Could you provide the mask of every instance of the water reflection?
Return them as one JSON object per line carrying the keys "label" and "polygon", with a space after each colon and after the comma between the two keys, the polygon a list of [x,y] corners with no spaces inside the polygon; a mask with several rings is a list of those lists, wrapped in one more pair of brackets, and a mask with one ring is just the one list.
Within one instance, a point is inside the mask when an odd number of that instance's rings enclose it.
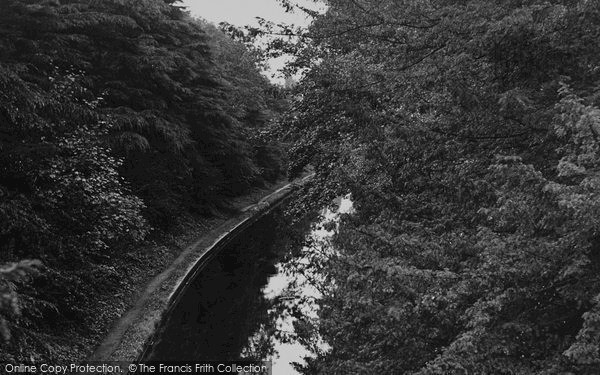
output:
{"label": "water reflection", "polygon": [[[205,268],[187,291],[162,328],[159,340],[150,350],[147,360],[211,360],[218,361],[239,359],[248,342],[248,338],[261,329],[270,332],[273,325],[270,321],[269,312],[272,302],[263,297],[262,290],[269,277],[277,271],[273,264],[277,261],[277,255],[274,248],[276,223],[274,217],[265,217],[225,249],[211,262]],[[258,352],[252,355],[264,358],[272,353],[272,345],[261,345]]]}
{"label": "water reflection", "polygon": [[[337,210],[323,210],[320,220],[308,230],[283,228],[278,213],[263,218],[210,262],[188,290],[161,329],[158,342],[152,347],[146,360],[212,360],[216,361],[246,359],[273,361],[273,374],[298,374],[292,363],[303,363],[303,358],[317,352],[328,350],[328,346],[316,335],[297,334],[301,331],[318,331],[317,308],[315,302],[321,295],[321,283],[327,275],[319,273],[319,265],[334,251],[329,242],[337,227],[340,213],[352,212],[351,200],[347,197],[339,200]],[[291,241],[290,232],[297,234],[299,230],[304,241]],[[285,250],[289,250],[291,242],[294,257],[285,256]]]}
{"label": "water reflection", "polygon": [[[326,352],[331,348],[323,341],[318,333],[318,307],[316,302],[321,296],[322,289],[326,284],[326,273],[319,265],[324,263],[328,257],[335,254],[334,248],[331,244],[331,240],[338,228],[340,215],[353,212],[352,202],[349,196],[337,199],[335,203],[335,209],[324,209],[321,213],[320,220],[314,224],[310,233],[306,236],[305,245],[295,253],[293,258],[276,264],[277,273],[270,277],[268,282],[263,291],[265,298],[276,302],[271,308],[270,313],[276,315],[275,327],[278,334],[273,343],[275,355],[271,359],[273,363],[273,374],[299,374],[294,364],[303,365],[305,357],[311,356],[319,352]],[[306,330],[311,330],[310,335],[302,331]]]}

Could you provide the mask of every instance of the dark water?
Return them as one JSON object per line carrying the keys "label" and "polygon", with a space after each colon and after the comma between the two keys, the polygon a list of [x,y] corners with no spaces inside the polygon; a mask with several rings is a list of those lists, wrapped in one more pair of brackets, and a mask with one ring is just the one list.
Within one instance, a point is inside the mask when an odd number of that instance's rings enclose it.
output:
{"label": "dark water", "polygon": [[[243,359],[272,361],[273,374],[298,374],[291,362],[303,363],[306,356],[329,350],[329,346],[321,340],[318,330],[318,309],[316,301],[322,296],[311,281],[323,281],[322,269],[316,266],[333,251],[330,241],[336,230],[340,214],[352,212],[352,204],[350,198],[339,198],[336,211],[323,210],[316,220],[293,226],[284,223],[279,212],[275,212],[259,220],[220,252],[199,274],[159,331],[158,338],[144,360],[169,361],[233,361]],[[302,325],[301,331],[306,332],[307,327],[313,327],[308,350],[306,340],[301,344],[296,329],[298,324]]]}
{"label": "dark water", "polygon": [[[271,276],[277,272],[275,265],[279,258],[277,245],[282,243],[276,239],[277,222],[274,216],[270,215],[261,219],[220,252],[218,256],[208,264],[189,288],[162,329],[162,334],[149,353],[147,360],[191,360],[214,361],[237,360],[242,358],[242,352],[247,359],[265,359],[274,349],[267,343],[259,345],[249,342],[260,331],[271,330],[273,318],[269,312],[272,302],[264,296],[263,290]],[[247,353],[250,345],[257,353]]]}

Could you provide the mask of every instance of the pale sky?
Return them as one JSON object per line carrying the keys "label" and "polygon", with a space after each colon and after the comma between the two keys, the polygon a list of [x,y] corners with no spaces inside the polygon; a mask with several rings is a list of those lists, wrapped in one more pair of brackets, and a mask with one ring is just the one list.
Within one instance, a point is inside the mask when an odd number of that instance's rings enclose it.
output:
{"label": "pale sky", "polygon": [[[220,22],[225,21],[238,26],[250,25],[257,26],[255,17],[261,17],[271,21],[278,22],[291,23],[299,25],[308,25],[308,20],[298,11],[294,14],[288,13],[278,4],[276,0],[183,0],[183,5],[187,7],[194,16],[201,17],[216,24]],[[314,4],[310,1],[302,1],[303,5],[311,8],[315,8]]]}
{"label": "pale sky", "polygon": [[[284,8],[280,6],[276,0],[183,0],[181,5],[183,5],[190,11],[193,16],[202,18],[215,24],[225,21],[236,26],[259,26],[255,17],[260,17],[272,22],[279,23],[292,24],[296,26],[307,26],[311,20],[298,10],[294,13],[286,13]],[[276,71],[282,67],[291,58],[283,56],[269,61],[271,68],[266,74],[273,82],[283,83],[283,77],[277,75]],[[317,5],[313,0],[301,0],[297,2],[309,9],[318,9],[324,6],[321,4]]]}

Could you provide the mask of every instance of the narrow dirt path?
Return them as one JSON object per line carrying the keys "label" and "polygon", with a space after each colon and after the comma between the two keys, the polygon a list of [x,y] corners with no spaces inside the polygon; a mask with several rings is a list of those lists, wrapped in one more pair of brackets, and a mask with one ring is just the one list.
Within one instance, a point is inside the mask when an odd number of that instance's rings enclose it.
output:
{"label": "narrow dirt path", "polygon": [[256,203],[248,205],[240,210],[240,214],[225,221],[202,236],[196,242],[184,249],[176,259],[163,271],[152,279],[137,297],[133,305],[126,313],[122,315],[88,360],[93,361],[133,361],[139,357],[143,350],[145,344],[152,336],[176,293],[187,280],[186,276],[195,270],[196,265],[203,261],[209,254],[211,249],[230,234],[233,230],[254,216],[260,216],[274,204],[280,201],[290,194],[297,186],[303,184],[313,176],[310,174],[285,185],[265,196]]}

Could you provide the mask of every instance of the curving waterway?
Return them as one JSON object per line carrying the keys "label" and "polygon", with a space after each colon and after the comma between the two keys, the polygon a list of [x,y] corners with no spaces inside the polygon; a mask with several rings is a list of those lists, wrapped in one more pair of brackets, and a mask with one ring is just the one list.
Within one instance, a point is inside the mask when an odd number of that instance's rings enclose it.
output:
{"label": "curving waterway", "polygon": [[145,360],[221,361],[246,359],[272,361],[273,374],[298,374],[292,363],[304,363],[304,357],[312,355],[314,351],[326,351],[329,347],[317,337],[311,342],[301,341],[296,330],[318,327],[317,310],[314,301],[321,296],[316,282],[322,277],[310,265],[333,251],[329,241],[335,231],[339,214],[352,211],[351,200],[338,198],[336,210],[325,209],[313,223],[293,230],[286,228],[278,211],[263,217],[235,239],[226,247],[201,271],[163,324],[153,346],[149,350]]}

